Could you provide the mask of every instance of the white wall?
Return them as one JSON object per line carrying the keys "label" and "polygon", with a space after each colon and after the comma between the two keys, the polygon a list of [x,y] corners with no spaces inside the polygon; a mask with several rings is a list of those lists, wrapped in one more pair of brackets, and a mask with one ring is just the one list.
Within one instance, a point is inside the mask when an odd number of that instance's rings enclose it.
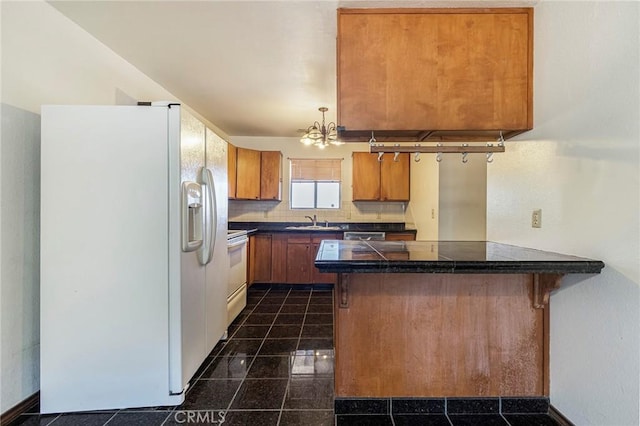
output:
{"label": "white wall", "polygon": [[[553,293],[551,300],[551,403],[577,425],[628,426],[640,424],[640,248],[640,109],[639,2],[547,2],[538,3],[535,10],[534,130],[520,137],[521,141],[507,143],[507,151],[502,160],[488,167],[487,212],[487,231],[489,239],[599,259],[607,264],[601,275],[592,276],[575,275],[564,278],[562,288]],[[530,228],[531,210],[542,208],[542,229]]]}
{"label": "white wall", "polygon": [[5,105],[0,105],[0,114],[2,119],[0,168],[1,198],[1,228],[0,309],[1,356],[0,361],[1,381],[0,400],[3,411],[39,389],[39,248],[40,170],[40,115]]}
{"label": "white wall", "polygon": [[[283,152],[283,189],[281,202],[265,201],[230,201],[229,212],[231,221],[296,221],[303,222],[308,220],[303,216],[316,213],[319,220],[334,222],[406,222],[408,226],[417,226],[419,237],[426,238],[433,235],[437,236],[437,220],[425,219],[432,206],[437,210],[437,168],[435,161],[422,160],[418,163],[411,161],[411,199],[410,203],[396,202],[352,202],[352,152],[356,151],[365,152],[370,150],[367,143],[349,143],[320,150],[315,147],[301,144],[298,138],[256,137],[234,137],[230,142],[240,147],[261,150],[275,150]],[[289,205],[289,167],[288,158],[342,158],[342,196],[341,208],[336,210],[318,209],[311,213],[307,210],[290,210]],[[429,181],[429,186],[422,186],[416,178],[426,177]],[[385,154],[382,161],[392,161],[392,154]]]}
{"label": "white wall", "polygon": [[439,188],[439,163],[435,162],[435,154],[420,154],[419,158],[420,162],[411,161],[410,186],[410,192],[411,200],[408,206],[406,218],[407,225],[415,227],[417,230],[416,240],[438,240],[438,226],[440,214],[439,211],[439,199],[440,195]]}
{"label": "white wall", "polygon": [[[41,104],[134,104],[138,101],[168,100],[179,101],[176,97],[148,77],[48,4],[40,0],[27,1],[0,1],[2,12],[1,30],[2,34],[2,102],[39,114]],[[227,135],[188,106],[183,106],[223,138],[228,139]]]}
{"label": "white wall", "polygon": [[[485,241],[486,237],[486,196],[487,168],[492,166],[487,165],[485,154],[468,154],[467,163],[462,163],[462,154],[443,154],[442,160],[439,164],[439,202],[438,239],[443,240],[474,241]],[[494,163],[506,161],[502,154],[494,154]]]}
{"label": "white wall", "polygon": [[[39,114],[41,104],[129,104],[139,100],[179,100],[43,1],[15,2],[0,1],[1,60],[2,68],[1,83],[2,121],[0,167],[1,182],[0,219],[1,250],[0,255],[1,344],[0,377],[0,412],[4,412],[39,389],[39,164],[40,157]],[[214,125],[194,114],[214,130]],[[228,137],[218,130],[220,136]]]}

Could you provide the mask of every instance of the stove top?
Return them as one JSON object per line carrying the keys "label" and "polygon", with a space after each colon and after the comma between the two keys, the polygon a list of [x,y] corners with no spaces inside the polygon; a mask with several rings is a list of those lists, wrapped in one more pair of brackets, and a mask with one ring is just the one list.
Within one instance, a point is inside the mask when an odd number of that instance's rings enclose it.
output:
{"label": "stove top", "polygon": [[228,240],[234,238],[247,235],[247,231],[245,230],[228,230],[227,233],[227,238]]}

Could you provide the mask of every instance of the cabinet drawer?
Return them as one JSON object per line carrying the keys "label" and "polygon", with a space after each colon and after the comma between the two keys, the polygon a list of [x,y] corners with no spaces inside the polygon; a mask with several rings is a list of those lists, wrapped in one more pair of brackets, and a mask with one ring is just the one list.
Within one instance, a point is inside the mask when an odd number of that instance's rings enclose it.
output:
{"label": "cabinet drawer", "polygon": [[338,234],[327,233],[327,234],[324,233],[320,235],[316,235],[312,236],[312,243],[319,243],[324,240],[332,240],[341,239]]}
{"label": "cabinet drawer", "polygon": [[287,238],[287,242],[290,243],[310,243],[311,239],[311,238],[310,234],[306,233],[301,234],[297,234],[293,233],[295,234],[289,234]]}
{"label": "cabinet drawer", "polygon": [[411,233],[396,232],[392,233],[387,232],[385,236],[385,240],[394,241],[411,241],[415,240],[415,234]]}

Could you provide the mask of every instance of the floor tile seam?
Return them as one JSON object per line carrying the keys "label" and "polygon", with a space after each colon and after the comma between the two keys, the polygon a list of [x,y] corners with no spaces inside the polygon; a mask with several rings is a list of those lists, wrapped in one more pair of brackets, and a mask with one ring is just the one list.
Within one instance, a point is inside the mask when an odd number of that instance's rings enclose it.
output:
{"label": "floor tile seam", "polygon": [[274,412],[278,412],[281,410],[277,408],[244,408],[242,409],[230,409],[226,411],[229,412],[261,412],[265,411]]}
{"label": "floor tile seam", "polygon": [[[206,366],[206,367],[203,368],[201,373],[194,379],[192,379],[194,384],[196,382],[201,379],[205,372],[211,367],[212,363],[220,357],[221,356],[217,355],[211,359]],[[185,398],[187,393],[189,389],[188,388],[186,392],[185,390]]]}
{"label": "floor tile seam", "polygon": [[313,293],[312,289],[311,292],[309,296],[309,298],[305,306],[305,310],[303,314],[303,318],[302,322],[300,326],[300,331],[298,336],[298,340],[296,346],[296,354],[299,349],[300,340],[301,340],[304,327],[306,321],[306,317],[307,315],[310,302]]}
{"label": "floor tile seam", "polygon": [[287,379],[287,384],[285,388],[285,392],[284,392],[278,416],[277,424],[279,425],[282,417],[282,415],[284,408],[285,403],[289,389],[291,380],[289,376]]}
{"label": "floor tile seam", "polygon": [[453,426],[453,423],[449,416],[449,414],[446,408],[446,397],[445,399],[445,410],[444,414],[446,418],[449,423],[450,426]]}
{"label": "floor tile seam", "polygon": [[284,408],[281,410],[289,412],[304,411],[324,412],[334,412],[334,410],[332,409],[312,408]]}
{"label": "floor tile seam", "polygon": [[[46,423],[46,426],[48,426],[50,425],[60,418],[63,415],[60,413],[58,413],[50,422]],[[43,414],[37,414],[40,416]]]}
{"label": "floor tile seam", "polygon": [[[256,354],[259,353],[267,337],[263,337],[265,338],[262,338],[261,342],[254,355],[249,366],[247,367],[246,372],[242,378],[240,384],[234,393],[233,397],[231,398],[226,410],[227,412],[231,407],[231,406],[235,400],[247,377],[246,378],[247,375],[254,363],[256,358]],[[272,327],[272,324],[267,332],[267,336],[270,331]]]}
{"label": "floor tile seam", "polygon": [[136,411],[120,410],[120,411],[110,418],[103,426],[108,426],[109,422],[114,419],[116,415],[121,414],[128,414],[126,413],[135,414],[145,414],[158,413],[162,413],[166,414],[166,415],[161,424],[161,425],[165,423],[172,415],[174,412],[174,410],[170,411]]}
{"label": "floor tile seam", "polygon": [[119,410],[113,413],[112,414],[110,418],[104,423],[103,422],[103,426],[106,426],[121,410]]}

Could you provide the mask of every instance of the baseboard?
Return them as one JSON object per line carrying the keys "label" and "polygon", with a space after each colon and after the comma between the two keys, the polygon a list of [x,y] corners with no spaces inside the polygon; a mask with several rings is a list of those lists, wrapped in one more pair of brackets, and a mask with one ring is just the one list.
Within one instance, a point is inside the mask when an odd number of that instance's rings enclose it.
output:
{"label": "baseboard", "polygon": [[552,405],[550,405],[549,410],[549,416],[557,422],[559,426],[576,426],[568,419],[559,411]]}
{"label": "baseboard", "polygon": [[29,397],[14,406],[5,412],[1,414],[0,419],[0,425],[5,425],[10,423],[26,412],[31,408],[36,406],[39,402],[40,396],[40,392],[38,391]]}

